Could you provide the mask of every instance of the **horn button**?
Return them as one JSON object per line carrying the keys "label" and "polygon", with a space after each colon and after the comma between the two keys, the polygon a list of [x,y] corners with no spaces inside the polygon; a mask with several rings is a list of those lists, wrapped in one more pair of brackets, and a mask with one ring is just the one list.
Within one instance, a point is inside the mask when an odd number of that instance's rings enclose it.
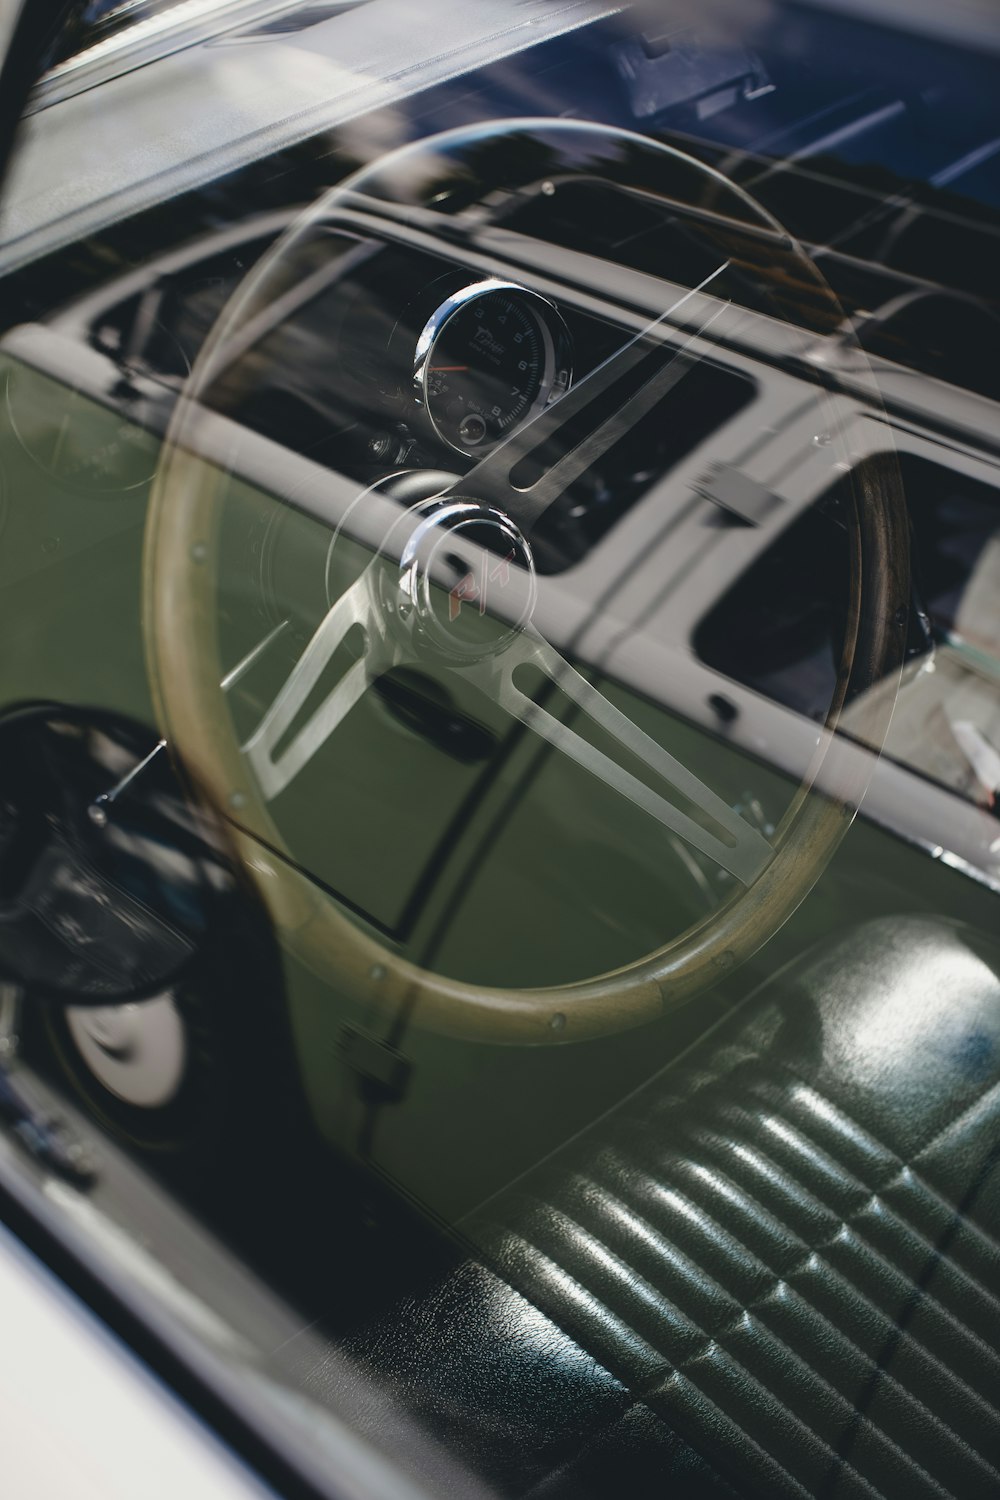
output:
{"label": "horn button", "polygon": [[418,517],[402,550],[398,571],[386,569],[383,600],[388,618],[404,631],[413,646],[422,645],[455,660],[473,660],[498,653],[529,623],[536,598],[535,572],[529,544],[515,524],[500,511],[471,500],[451,499],[417,506]]}

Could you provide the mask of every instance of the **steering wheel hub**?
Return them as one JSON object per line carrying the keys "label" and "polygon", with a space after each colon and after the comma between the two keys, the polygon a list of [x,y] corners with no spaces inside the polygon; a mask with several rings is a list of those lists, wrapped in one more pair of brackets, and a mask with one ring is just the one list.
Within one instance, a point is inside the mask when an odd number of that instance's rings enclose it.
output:
{"label": "steering wheel hub", "polygon": [[500,652],[530,621],[537,593],[531,547],[513,521],[496,508],[459,498],[428,502],[416,507],[416,519],[400,555],[399,567],[386,602],[388,615],[435,652],[452,659],[476,660]]}

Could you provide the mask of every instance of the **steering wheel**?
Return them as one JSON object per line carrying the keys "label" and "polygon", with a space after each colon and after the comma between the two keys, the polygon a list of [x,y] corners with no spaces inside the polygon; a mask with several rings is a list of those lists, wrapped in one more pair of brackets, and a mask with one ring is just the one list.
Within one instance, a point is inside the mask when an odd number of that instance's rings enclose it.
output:
{"label": "steering wheel", "polygon": [[[393,153],[322,198],[251,272],[210,335],[175,413],[149,510],[144,561],[144,622],[149,672],[163,732],[201,792],[230,817],[242,858],[284,940],[308,965],[360,1000],[447,1035],[507,1042],[554,1043],[616,1031],[658,1018],[745,960],[785,921],[816,881],[853,818],[875,759],[834,737],[840,711],[850,697],[853,735],[878,749],[887,727],[904,648],[909,582],[905,510],[893,460],[852,467],[841,404],[823,392],[816,352],[825,333],[844,329],[837,302],[802,249],[742,190],[684,153],[608,127],[535,120],[446,134]],[[529,196],[593,182],[609,183],[630,202],[656,203],[684,235],[719,255],[718,269],[672,293],[667,310],[644,319],[617,350],[473,457],[471,469],[454,479],[441,475],[406,506],[378,483],[340,506],[331,474],[330,529],[366,540],[372,560],[328,610],[280,691],[242,745],[224,700],[217,636],[220,536],[228,475],[204,441],[204,418],[214,383],[248,360],[306,293],[301,251],[335,228],[444,252],[467,263],[488,288],[506,211]],[[772,837],[766,836],[610,702],[546,637],[537,621],[536,531],[554,502],[640,420],[670,409],[670,394],[712,349],[748,334],[807,383],[831,457],[851,494],[843,520],[850,559],[846,623],[834,697],[809,768]],[[427,660],[459,676],[734,878],[735,893],[713,914],[653,953],[583,982],[516,990],[467,983],[418,967],[363,929],[294,863],[269,809],[381,673]],[[542,673],[614,747],[603,752],[520,686],[524,667]],[[351,632],[363,649],[338,677],[331,664]]]}

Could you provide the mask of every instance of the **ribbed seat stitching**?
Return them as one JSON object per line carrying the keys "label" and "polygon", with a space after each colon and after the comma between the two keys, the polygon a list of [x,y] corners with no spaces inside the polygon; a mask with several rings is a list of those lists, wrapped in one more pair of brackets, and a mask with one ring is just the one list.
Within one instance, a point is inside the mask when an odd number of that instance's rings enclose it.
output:
{"label": "ribbed seat stitching", "polygon": [[[790,1346],[758,1313],[784,1284],[799,1304],[814,1313],[818,1325],[828,1329],[830,1336],[859,1356],[860,1366],[871,1374],[878,1372],[889,1399],[910,1409],[910,1415],[919,1414],[925,1424],[937,1432],[941,1441],[949,1444],[961,1460],[1000,1480],[1000,1474],[976,1447],[938,1417],[912,1390],[885,1370],[879,1370],[875,1360],[825,1317],[791,1282],[791,1276],[780,1276],[754,1254],[753,1259],[759,1272],[768,1278],[768,1286],[748,1301],[732,1291],[714,1275],[710,1279],[688,1253],[676,1249],[645,1216],[637,1215],[633,1208],[603,1186],[577,1175],[576,1180],[591,1186],[590,1203],[601,1218],[613,1212],[627,1232],[666,1249],[674,1260],[680,1260],[723,1292],[736,1312],[720,1325],[698,1325],[718,1343],[724,1346],[727,1332],[738,1322],[740,1306],[776,1342],[828,1389],[838,1393],[849,1416],[855,1412],[853,1395],[846,1392],[814,1362],[810,1362],[796,1346]],[[921,1461],[906,1454],[899,1441],[884,1425],[868,1422],[873,1433],[933,1480]],[[738,1253],[741,1248],[723,1228],[697,1204],[677,1193],[697,1220],[708,1220]],[[671,1303],[687,1316],[693,1316],[685,1306],[682,1285],[670,1289]],[[605,1243],[592,1225],[578,1221],[586,1232]],[[664,1269],[671,1269],[666,1254],[663,1258]]]}
{"label": "ribbed seat stitching", "polygon": [[[801,1200],[807,1203],[811,1201],[830,1220],[835,1221],[835,1229],[832,1229],[832,1238],[824,1239],[811,1245],[800,1236],[796,1236],[805,1252],[805,1260],[799,1260],[798,1268],[793,1267],[779,1279],[785,1283],[795,1292],[796,1298],[801,1298],[808,1307],[813,1307],[809,1298],[803,1298],[797,1287],[794,1286],[797,1268],[799,1272],[829,1245],[846,1235],[858,1242],[864,1242],[864,1238],[858,1235],[858,1230],[853,1222],[855,1215],[862,1214],[870,1208],[873,1202],[883,1202],[879,1198],[879,1194],[872,1192],[870,1185],[857,1180],[854,1172],[849,1173],[850,1186],[855,1192],[856,1203],[852,1213],[847,1217],[834,1211],[827,1205],[823,1205],[822,1199],[817,1199],[816,1195],[799,1180],[798,1172],[793,1172],[786,1164],[775,1161],[765,1152],[756,1152],[760,1159],[772,1175],[772,1184],[782,1187],[784,1178],[795,1186]],[[866,1367],[879,1377],[880,1382],[884,1382],[897,1392],[902,1399],[914,1404],[922,1412],[927,1413],[928,1421],[933,1421],[936,1427],[942,1428],[954,1444],[965,1455],[978,1461],[979,1466],[987,1466],[988,1462],[975,1446],[965,1440],[952,1428],[946,1427],[936,1419],[925,1404],[908,1388],[900,1383],[886,1371],[879,1368],[870,1355],[866,1355],[862,1350],[857,1350]],[[825,1158],[826,1171],[825,1175],[838,1176],[838,1165],[834,1158],[829,1157],[828,1152],[824,1151],[808,1139],[796,1125],[788,1122],[778,1121],[785,1128],[781,1133],[785,1144],[789,1149],[793,1161],[808,1161],[811,1167],[816,1166],[817,1154],[821,1158]],[[960,1380],[951,1368],[945,1367],[927,1347],[906,1331],[902,1331],[894,1326],[894,1333],[914,1349],[919,1350],[930,1365],[953,1385],[966,1389],[972,1399],[982,1409],[988,1410],[981,1396],[964,1382]],[[600,1240],[600,1236],[595,1236],[590,1233],[588,1237],[595,1245],[600,1245],[605,1257],[612,1256],[612,1260],[606,1259],[603,1266],[604,1272],[612,1272],[612,1281],[616,1281],[613,1266],[618,1261],[618,1277],[630,1282],[633,1295],[636,1290],[636,1275],[633,1268],[629,1268],[609,1251]],[[651,1235],[665,1247],[669,1245],[657,1231],[652,1223],[645,1221],[631,1209],[627,1202],[616,1197],[619,1211],[633,1228],[634,1232],[641,1233],[645,1232]],[[861,1292],[844,1272],[823,1260],[836,1284],[839,1283],[864,1301],[882,1322],[889,1322],[882,1310]],[[900,1173],[908,1169],[905,1163],[878,1143],[871,1139],[871,1145],[877,1150],[869,1153],[880,1159],[880,1164],[885,1163],[886,1169],[891,1170],[892,1174],[889,1184],[900,1179]],[[897,1221],[907,1234],[917,1241],[920,1248],[924,1248],[932,1254],[937,1252],[909,1220],[904,1220],[892,1206],[882,1203],[882,1208]],[[927,1295],[927,1301],[935,1305],[939,1310],[940,1315],[960,1331],[960,1338],[966,1338],[976,1344],[982,1343],[961,1321],[955,1318],[950,1309],[939,1303],[939,1299]],[[751,1299],[746,1309],[730,1314],[730,1320],[724,1328],[720,1328],[710,1340],[709,1335],[702,1331],[703,1337],[710,1341],[719,1344],[722,1348],[726,1337],[726,1328],[735,1328],[741,1321],[741,1311],[748,1311],[759,1304],[760,1299]],[[914,1466],[923,1477],[927,1472],[907,1455],[894,1439],[882,1428],[878,1428],[866,1417],[867,1426],[881,1435],[884,1442],[889,1443],[897,1454],[907,1463],[907,1467]],[[889,1265],[876,1249],[870,1245],[865,1245],[868,1256],[873,1257],[880,1269],[885,1275],[885,1281],[889,1284],[903,1280],[906,1284],[906,1278],[901,1278],[894,1266]],[[828,1385],[820,1374],[808,1365],[792,1350],[787,1350],[791,1358],[800,1364],[808,1374]],[[646,1295],[644,1299],[649,1311],[654,1311],[657,1303],[657,1290],[646,1282]],[[726,1142],[715,1135],[712,1145],[723,1146],[726,1159],[732,1168],[733,1159],[732,1142]],[[852,1123],[832,1104],[825,1111],[825,1116],[834,1115],[837,1120],[837,1124],[845,1125],[849,1130]],[[588,1233],[585,1224],[576,1224],[568,1215],[564,1215],[564,1223],[570,1225],[579,1245],[579,1232]],[[964,1269],[957,1266],[954,1270],[956,1275],[968,1284],[972,1290],[979,1290],[975,1283],[970,1284],[970,1279]],[[755,1116],[750,1112],[740,1112],[745,1115],[744,1124],[759,1127],[760,1123],[760,1116]],[[787,1224],[781,1224],[781,1220],[771,1214],[769,1218],[774,1226],[778,1226],[788,1235],[793,1232]],[[760,1257],[754,1257],[761,1268],[769,1275],[778,1281],[778,1274],[764,1262],[760,1262]],[[546,1217],[546,1227],[552,1233],[552,1212],[547,1206],[543,1206],[543,1213]],[[775,1336],[766,1324],[757,1319],[757,1323],[768,1338],[774,1340]],[[694,1212],[701,1214],[705,1213],[694,1200],[687,1200]],[[694,1355],[687,1355],[681,1365],[675,1364],[675,1368],[687,1368],[689,1360],[698,1357]],[[735,1181],[729,1173],[724,1173],[725,1178],[738,1188]],[[718,1223],[717,1228],[725,1237],[733,1239]],[[540,1247],[531,1246],[531,1250],[535,1253],[545,1254]],[[607,1300],[603,1298],[591,1299],[599,1306]],[[843,1163],[840,1167],[840,1183],[843,1188]],[[674,1247],[669,1247],[674,1257],[678,1256],[678,1250]],[[982,1352],[990,1356],[990,1351],[987,1346],[982,1346]],[[702,1136],[702,1145],[706,1145],[704,1132],[699,1130],[699,1136]],[[684,1318],[684,1310],[679,1306],[676,1310]],[[933,1476],[927,1475],[927,1481],[934,1485]],[[684,1257],[694,1270],[694,1263],[690,1261],[690,1257]],[[594,1184],[595,1191],[601,1195],[601,1188]],[[682,1160],[675,1151],[672,1155],[677,1160]],[[996,1470],[990,1467],[990,1475],[996,1475]],[[728,1116],[732,1108],[732,1101],[730,1101],[730,1109],[725,1110]],[[846,1340],[853,1347],[858,1348],[853,1341]],[[711,1085],[706,1081],[705,1088],[711,1089]],[[817,1317],[824,1317],[817,1309]],[[825,1322],[829,1327],[829,1320],[825,1318]],[[714,1133],[709,1133],[709,1137],[714,1137]],[[771,1291],[764,1296],[772,1296]],[[808,1091],[815,1095],[817,1091]],[[659,1311],[663,1311],[662,1304]],[[784,1350],[788,1347],[783,1344]],[[660,1298],[661,1305],[664,1300]],[[687,1134],[686,1130],[681,1134]],[[729,1299],[729,1291],[726,1298]],[[732,1355],[726,1357],[732,1359]]]}
{"label": "ribbed seat stitching", "polygon": [[[846,1468],[862,1482],[861,1473],[820,1436],[812,1424],[812,1415],[806,1420],[748,1370],[726,1345],[734,1332],[751,1324],[763,1349],[767,1344],[819,1388],[810,1399],[814,1402],[824,1392],[839,1408],[843,1425],[854,1415],[854,1405],[814,1367],[737,1301],[726,1294],[728,1316],[717,1325],[707,1329],[693,1319],[675,1295],[670,1298],[622,1260],[591,1227],[550,1204],[538,1204],[543,1228],[552,1233],[558,1223],[560,1245],[571,1243],[592,1258],[601,1270],[618,1278],[613,1282],[629,1301],[636,1300],[654,1313],[662,1311],[664,1301],[683,1319],[700,1343],[682,1358],[670,1357],[657,1341],[652,1347],[660,1348],[664,1364],[673,1370],[686,1371],[716,1347],[723,1355],[730,1369],[741,1371],[750,1383],[782,1413],[793,1420],[803,1434],[809,1433],[811,1447],[818,1447],[835,1463]],[[869,1432],[879,1446],[889,1449],[904,1469],[923,1482],[924,1492],[947,1496],[951,1494],[924,1467],[881,1428],[869,1422]],[[596,1295],[582,1278],[583,1273],[574,1269],[568,1273],[596,1300],[601,1301],[619,1322],[624,1318],[647,1344],[649,1336],[641,1332],[620,1304],[609,1304],[606,1287]],[[643,1228],[626,1206],[618,1201],[617,1206],[637,1233]],[[544,1247],[531,1240],[536,1250],[551,1259]],[[692,1269],[696,1269],[688,1256],[679,1255]],[[720,1294],[725,1290],[710,1278]],[[648,1389],[648,1379],[641,1384]],[[805,1381],[800,1390],[805,1395]]]}
{"label": "ribbed seat stitching", "polygon": [[[763,1226],[797,1252],[796,1258],[785,1265],[775,1266],[765,1259],[760,1251],[751,1251],[729,1231],[730,1238],[767,1270],[774,1279],[794,1285],[805,1272],[821,1266],[827,1275],[835,1295],[848,1298],[851,1303],[861,1304],[884,1331],[884,1336],[899,1332],[897,1324],[874,1302],[839,1270],[821,1258],[819,1250],[797,1236],[771,1214],[755,1213],[756,1205],[732,1180],[714,1169],[709,1175],[720,1188],[728,1188],[731,1192],[719,1194],[729,1206],[749,1220],[751,1228],[759,1228],[761,1217],[769,1222]],[[903,1344],[912,1357],[925,1363],[924,1377],[951,1384],[964,1402],[978,1410],[978,1420],[988,1427],[1000,1428],[1000,1415],[994,1403],[986,1398],[908,1332],[902,1331]],[[833,1327],[829,1317],[796,1285],[796,1292],[827,1326]],[[675,1166],[697,1171],[700,1164],[678,1157]],[[866,1362],[872,1363],[874,1359],[851,1339],[852,1346],[857,1348]],[[980,1452],[968,1436],[958,1434],[963,1442],[975,1451]],[[658,1182],[649,1185],[649,1195],[654,1196],[662,1190]]]}
{"label": "ribbed seat stitching", "polygon": [[[745,1148],[736,1158],[744,1162],[755,1155],[767,1170],[759,1175],[781,1190],[781,1177],[786,1177],[802,1199],[810,1199],[828,1219],[835,1219],[840,1227],[850,1230],[885,1272],[886,1286],[903,1281],[908,1294],[915,1284],[893,1265],[857,1230],[854,1220],[871,1201],[872,1193],[866,1184],[860,1184],[853,1213],[849,1217],[839,1213],[836,1208],[823,1202],[790,1167],[759,1148]],[[987,1364],[995,1367],[1000,1382],[1000,1362],[995,1351],[938,1297],[925,1289],[922,1295],[925,1305],[974,1346]],[[920,1249],[943,1265],[953,1266],[947,1258],[938,1257],[938,1249],[925,1239],[911,1222],[900,1217],[888,1203],[885,1207],[917,1242]],[[715,1136],[716,1152],[730,1165],[735,1152],[730,1139]],[[960,1267],[954,1267],[955,1275],[966,1280],[969,1291],[975,1295],[980,1292],[980,1284],[971,1280]],[[833,1243],[832,1238],[807,1240],[819,1249]],[[708,1144],[708,1132],[699,1132],[702,1149]],[[809,1164],[813,1164],[812,1153],[802,1152]],[[984,1291],[985,1297],[996,1305],[996,1300]]]}
{"label": "ribbed seat stitching", "polygon": [[[768,1289],[743,1301],[748,1311],[762,1308],[777,1286],[785,1284],[800,1304],[814,1314],[818,1329],[825,1328],[857,1354],[863,1367],[875,1372],[878,1362],[831,1320],[795,1282],[812,1261],[820,1262],[837,1291],[865,1302],[888,1333],[899,1336],[905,1350],[931,1367],[930,1374],[951,1386],[979,1409],[980,1419],[988,1430],[997,1426],[997,1411],[921,1344],[891,1322],[880,1309],[848,1282],[840,1272],[822,1260],[818,1249],[800,1241],[801,1253],[796,1264],[778,1269],[740,1243],[697,1203],[674,1187],[672,1191],[677,1198],[685,1200],[692,1211],[708,1221],[716,1232],[729,1239],[733,1260],[739,1254],[752,1256],[755,1266],[771,1279]],[[881,1378],[897,1400],[915,1408],[958,1450],[992,1475],[997,1475],[997,1470],[972,1438],[944,1421],[904,1382],[886,1370],[880,1370]],[[663,1187],[658,1183],[650,1189],[655,1196],[663,1192]],[[833,1382],[833,1374],[823,1376]]]}

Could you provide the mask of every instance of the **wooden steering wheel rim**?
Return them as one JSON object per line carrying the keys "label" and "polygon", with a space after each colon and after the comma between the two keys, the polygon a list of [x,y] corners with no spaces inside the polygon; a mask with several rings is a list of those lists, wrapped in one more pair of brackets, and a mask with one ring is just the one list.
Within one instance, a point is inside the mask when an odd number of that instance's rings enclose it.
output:
{"label": "wooden steering wheel rim", "polygon": [[[224,484],[216,467],[187,448],[180,438],[211,370],[212,352],[206,347],[189,390],[178,403],[148,512],[143,567],[143,621],[150,681],[161,728],[199,792],[218,809],[230,813],[236,847],[283,940],[308,966],[357,1000],[445,1035],[495,1042],[547,1044],[598,1036],[655,1020],[745,961],[788,918],[815,883],[849,826],[867,785],[874,756],[839,756],[831,778],[829,748],[847,693],[864,708],[863,740],[877,750],[885,737],[904,651],[909,583],[908,529],[897,464],[889,453],[850,474],[853,503],[846,518],[850,561],[850,592],[844,655],[821,749],[774,834],[774,857],[755,881],[706,919],[648,956],[591,979],[543,988],[507,989],[464,982],[423,970],[368,935],[286,857],[284,842],[248,772],[219,684],[223,675],[216,644],[217,567]],[[823,792],[813,783],[825,762]],[[860,696],[880,682],[890,690]]]}

